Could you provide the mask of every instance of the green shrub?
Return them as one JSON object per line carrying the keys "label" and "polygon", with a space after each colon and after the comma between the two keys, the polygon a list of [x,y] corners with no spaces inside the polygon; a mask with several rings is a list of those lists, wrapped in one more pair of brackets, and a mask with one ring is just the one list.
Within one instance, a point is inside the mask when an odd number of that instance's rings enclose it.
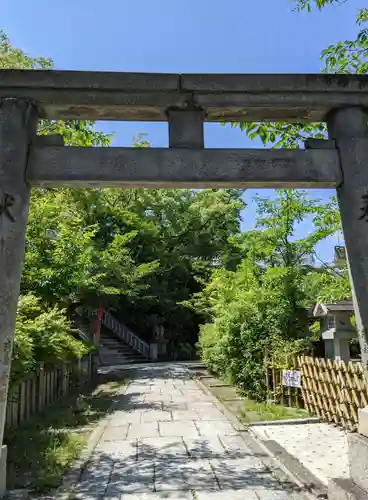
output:
{"label": "green shrub", "polygon": [[197,344],[201,358],[205,365],[212,371],[216,373],[225,373],[226,369],[226,357],[223,351],[222,340],[221,335],[215,323],[208,323],[200,326],[199,340]]}
{"label": "green shrub", "polygon": [[13,381],[21,378],[28,372],[32,371],[39,362],[55,364],[74,359],[89,353],[89,346],[73,337],[71,324],[66,315],[66,311],[55,306],[49,308],[42,306],[40,299],[32,294],[28,294],[19,298],[13,351],[12,370],[11,376]]}
{"label": "green shrub", "polygon": [[265,388],[263,364],[264,351],[262,338],[263,334],[258,311],[253,302],[242,300],[232,302],[223,313],[224,314],[213,323],[202,326],[200,331],[199,344],[203,361],[211,370],[222,375],[239,387],[250,396],[261,400],[265,395]]}
{"label": "green shrub", "polygon": [[[303,323],[299,313],[298,297],[293,292],[297,275],[288,275],[288,269],[270,269],[258,278],[251,266],[245,262],[234,272],[216,272],[212,281],[207,287],[205,295],[213,321],[201,326],[198,344],[203,362],[213,371],[226,378],[232,383],[239,387],[249,396],[260,401],[266,398],[265,375],[265,351],[279,363],[287,363],[288,358],[303,351],[309,344],[309,339],[298,338],[303,331]],[[199,299],[203,301],[203,294]]]}

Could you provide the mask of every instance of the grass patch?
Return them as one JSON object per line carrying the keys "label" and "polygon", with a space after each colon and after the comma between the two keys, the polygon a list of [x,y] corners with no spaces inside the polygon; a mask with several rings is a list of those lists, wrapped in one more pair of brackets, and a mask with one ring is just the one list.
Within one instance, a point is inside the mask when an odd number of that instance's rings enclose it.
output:
{"label": "grass patch", "polygon": [[287,407],[280,405],[253,401],[255,400],[245,398],[243,404],[241,411],[241,418],[244,423],[249,423],[259,421],[274,421],[288,419],[307,418],[309,415],[306,410],[302,409]]}
{"label": "grass patch", "polygon": [[37,415],[18,429],[6,431],[5,442],[8,446],[7,485],[9,489],[26,488],[39,493],[43,493],[59,486],[65,473],[71,464],[80,454],[97,422],[106,415],[111,405],[113,397],[124,383],[122,379],[99,384],[93,391],[89,390],[73,396],[67,399],[60,405],[47,408],[45,412]]}
{"label": "grass patch", "polygon": [[223,402],[229,401],[232,400],[238,400],[242,399],[242,396],[235,388],[226,386],[228,387],[209,387],[210,390],[213,395],[218,399]]}
{"label": "grass patch", "polygon": [[[289,419],[305,418],[310,415],[306,410],[263,402],[258,402],[246,397],[240,390],[233,386],[224,378],[219,378],[208,374],[206,378],[201,379],[201,381],[219,401],[220,401],[240,420],[245,424],[260,421],[273,421]],[[222,382],[224,386],[215,386]]]}

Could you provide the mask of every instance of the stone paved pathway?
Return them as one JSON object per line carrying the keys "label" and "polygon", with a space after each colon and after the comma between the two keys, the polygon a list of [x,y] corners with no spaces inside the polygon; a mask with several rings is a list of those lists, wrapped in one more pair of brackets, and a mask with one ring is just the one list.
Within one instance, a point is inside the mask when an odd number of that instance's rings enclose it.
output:
{"label": "stone paved pathway", "polygon": [[157,500],[161,499],[194,500],[246,499],[251,500],[280,500],[303,497],[293,491],[287,490],[270,473],[258,456],[254,455],[217,407],[212,396],[205,394],[191,377],[183,365],[174,364],[163,366],[158,365],[136,368],[132,381],[117,402],[116,411],[109,417],[108,424],[79,482],[73,490],[72,498],[84,500]]}

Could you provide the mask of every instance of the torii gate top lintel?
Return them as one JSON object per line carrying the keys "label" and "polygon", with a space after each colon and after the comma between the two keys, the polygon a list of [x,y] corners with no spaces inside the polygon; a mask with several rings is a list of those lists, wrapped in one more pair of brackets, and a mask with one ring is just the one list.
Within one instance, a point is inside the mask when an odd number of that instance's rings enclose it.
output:
{"label": "torii gate top lintel", "polygon": [[364,75],[295,74],[174,74],[41,70],[0,70],[0,97],[12,97],[31,100],[36,103],[40,118],[139,121],[167,121],[167,110],[171,108],[180,109],[202,108],[205,112],[204,120],[212,122],[225,121],[257,121],[312,122],[323,121],[332,109],[353,106],[368,107],[368,78]]}

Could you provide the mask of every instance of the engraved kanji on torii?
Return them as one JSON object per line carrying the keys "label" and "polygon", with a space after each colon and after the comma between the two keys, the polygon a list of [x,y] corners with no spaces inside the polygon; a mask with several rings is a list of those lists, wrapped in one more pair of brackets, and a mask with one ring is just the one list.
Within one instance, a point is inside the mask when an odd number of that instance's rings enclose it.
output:
{"label": "engraved kanji on torii", "polygon": [[[0,192],[5,194],[0,201],[0,312],[6,310],[8,315],[0,314],[0,354],[8,340],[13,338],[28,208],[30,186],[81,187],[236,187],[336,188],[338,197],[350,270],[354,285],[354,303],[364,362],[368,360],[366,345],[368,326],[368,235],[366,219],[366,209],[368,186],[368,77],[364,75],[221,75],[153,74],[31,70],[0,70]],[[59,137],[36,137],[36,123],[38,118],[138,121],[164,121],[168,123],[169,148],[104,148],[64,147]],[[307,140],[305,150],[204,149],[204,121],[217,122],[248,121],[327,122],[329,140]],[[0,446],[5,418],[7,377],[0,375]],[[10,372],[10,353],[0,363],[0,374]]]}
{"label": "engraved kanji on torii", "polygon": [[6,217],[12,222],[15,222],[15,219],[12,214],[11,209],[15,202],[15,198],[11,195],[7,193],[2,193],[0,188],[0,219],[3,215]]}

